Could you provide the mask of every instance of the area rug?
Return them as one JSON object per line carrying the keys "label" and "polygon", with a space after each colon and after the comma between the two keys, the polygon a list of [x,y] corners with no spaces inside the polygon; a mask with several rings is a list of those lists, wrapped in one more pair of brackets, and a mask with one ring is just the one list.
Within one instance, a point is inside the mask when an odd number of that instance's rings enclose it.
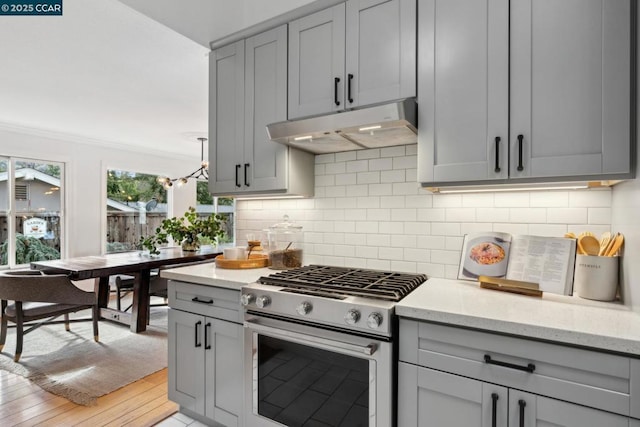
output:
{"label": "area rug", "polygon": [[64,397],[78,404],[87,406],[95,404],[97,398],[135,381],[167,367],[167,309],[153,309],[150,324],[145,332],[134,334],[126,326],[104,321],[99,321],[99,330],[100,342],[94,342],[91,321],[71,323],[71,332],[65,331],[64,324],[55,324],[43,326],[25,335],[22,356],[18,363],[12,362],[15,348],[15,329],[10,328],[4,349],[0,354],[0,368],[20,375],[30,380],[48,392]]}

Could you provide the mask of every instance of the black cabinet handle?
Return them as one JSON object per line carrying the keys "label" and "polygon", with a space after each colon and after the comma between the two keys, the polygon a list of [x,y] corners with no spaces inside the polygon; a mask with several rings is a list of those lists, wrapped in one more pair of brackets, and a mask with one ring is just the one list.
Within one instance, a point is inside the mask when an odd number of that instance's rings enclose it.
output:
{"label": "black cabinet handle", "polygon": [[339,77],[335,77],[334,80],[334,102],[336,106],[339,106],[340,105],[340,101],[338,99],[338,85],[340,81],[340,79]]}
{"label": "black cabinet handle", "polygon": [[199,342],[199,327],[202,323],[201,321],[197,321],[195,325],[195,347],[201,347],[201,342]]}
{"label": "black cabinet handle", "polygon": [[205,304],[209,304],[210,305],[214,303],[214,301],[213,299],[207,300],[202,300],[197,297],[193,297],[195,298],[192,298],[192,302]]}
{"label": "black cabinet handle", "polygon": [[524,427],[525,425],[525,418],[524,420],[525,414],[525,409],[526,403],[524,400],[520,399],[518,402],[519,408],[519,427]]}
{"label": "black cabinet handle", "polygon": [[241,167],[241,165],[239,164],[236,165],[235,178],[235,183],[236,187],[241,187],[241,185],[239,181],[239,171]]}
{"label": "black cabinet handle", "polygon": [[495,167],[494,172],[499,173],[501,169],[499,165],[500,165],[499,158],[500,143],[501,139],[500,137],[495,137]]}
{"label": "black cabinet handle", "polygon": [[492,427],[496,427],[497,425],[497,402],[499,398],[498,394],[493,392],[491,396],[492,400]]}
{"label": "black cabinet handle", "polygon": [[244,178],[245,186],[247,187],[251,186],[250,185],[248,177],[248,169],[250,165],[249,163],[245,163],[244,166]]}
{"label": "black cabinet handle", "polygon": [[211,323],[209,321],[205,326],[205,350],[207,350],[211,349],[211,346],[208,339],[210,327],[211,327]]}
{"label": "black cabinet handle", "polygon": [[349,103],[353,103],[354,101],[352,97],[351,91],[352,87],[352,81],[354,77],[354,75],[352,74],[348,74],[348,83],[347,87],[348,91],[348,99]]}
{"label": "black cabinet handle", "polygon": [[521,134],[517,136],[519,149],[518,147],[518,163],[517,170],[521,172],[524,168],[523,167],[523,140],[524,136]]}
{"label": "black cabinet handle", "polygon": [[486,354],[484,356],[484,360],[487,364],[491,364],[509,368],[524,371],[531,373],[535,371],[535,365],[530,362],[527,366],[523,366],[501,361],[493,360],[490,355]]}

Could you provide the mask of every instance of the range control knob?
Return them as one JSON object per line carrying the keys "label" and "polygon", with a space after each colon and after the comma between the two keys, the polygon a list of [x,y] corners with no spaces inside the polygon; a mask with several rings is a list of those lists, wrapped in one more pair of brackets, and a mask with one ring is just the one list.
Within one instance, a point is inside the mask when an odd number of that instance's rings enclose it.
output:
{"label": "range control knob", "polygon": [[383,321],[383,317],[380,313],[374,312],[369,315],[367,319],[367,324],[369,328],[376,329],[381,325]]}
{"label": "range control knob", "polygon": [[247,306],[251,304],[251,303],[255,301],[255,295],[251,294],[242,294],[240,299],[241,303],[243,306]]}
{"label": "range control knob", "polygon": [[257,298],[256,303],[257,307],[262,308],[264,308],[270,305],[271,301],[270,297],[268,296],[261,296]]}
{"label": "range control knob", "polygon": [[349,309],[351,310],[348,310],[344,317],[345,322],[350,325],[353,325],[359,321],[360,317],[360,313],[358,310],[354,309]]}
{"label": "range control knob", "polygon": [[307,302],[302,302],[297,306],[296,310],[298,314],[302,315],[306,315],[311,312],[312,308],[311,304]]}

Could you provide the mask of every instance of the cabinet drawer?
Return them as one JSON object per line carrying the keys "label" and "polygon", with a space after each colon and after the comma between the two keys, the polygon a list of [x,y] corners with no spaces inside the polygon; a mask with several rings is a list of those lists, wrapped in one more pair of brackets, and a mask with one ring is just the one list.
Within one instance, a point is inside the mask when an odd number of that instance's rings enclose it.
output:
{"label": "cabinet drawer", "polygon": [[239,294],[239,290],[227,289],[170,280],[168,283],[168,293],[169,305],[171,308],[238,323],[242,323],[242,313],[240,309]]}
{"label": "cabinet drawer", "polygon": [[[631,399],[631,358],[559,345],[411,320],[402,318],[400,329],[400,360],[435,369],[584,405],[628,416],[632,410],[632,402],[638,398]],[[530,367],[531,372],[519,369]]]}

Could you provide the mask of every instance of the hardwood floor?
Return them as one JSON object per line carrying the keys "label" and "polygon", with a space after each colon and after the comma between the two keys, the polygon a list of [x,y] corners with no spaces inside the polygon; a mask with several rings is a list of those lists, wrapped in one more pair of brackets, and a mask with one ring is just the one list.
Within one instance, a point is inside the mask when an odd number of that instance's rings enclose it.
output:
{"label": "hardwood floor", "polygon": [[177,412],[178,405],[167,399],[167,368],[99,398],[96,406],[88,407],[74,404],[68,400],[44,391],[21,376],[0,370],[0,426],[118,426],[152,426]]}

